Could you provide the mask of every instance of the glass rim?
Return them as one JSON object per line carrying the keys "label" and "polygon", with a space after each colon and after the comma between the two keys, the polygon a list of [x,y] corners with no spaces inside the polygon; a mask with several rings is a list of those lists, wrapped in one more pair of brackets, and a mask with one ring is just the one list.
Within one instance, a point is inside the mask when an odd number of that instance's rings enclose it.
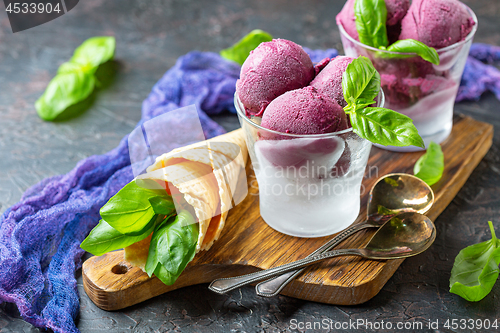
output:
{"label": "glass rim", "polygon": [[[475,24],[474,25],[471,31],[465,38],[465,39],[451,45],[441,48],[435,50],[439,53],[445,52],[458,47],[470,41],[474,36],[477,30],[478,20],[476,15],[472,9],[465,4],[460,2],[469,12]],[[418,58],[418,54],[414,53],[409,53],[390,51],[378,49],[374,47],[364,44],[356,40],[347,33],[341,23],[337,24],[341,35],[345,37],[355,44],[369,50],[374,51],[390,54],[407,55],[412,55]]]}
{"label": "glass rim", "polygon": [[[240,119],[242,119],[247,123],[257,129],[260,130],[278,135],[291,137],[292,138],[327,138],[336,136],[348,133],[353,132],[352,126],[344,130],[330,133],[316,134],[294,134],[281,132],[265,128],[258,124],[257,124],[247,117],[242,104],[236,91],[234,97],[234,102],[237,113]],[[385,94],[381,88],[376,98],[377,107],[383,107],[385,103]]]}

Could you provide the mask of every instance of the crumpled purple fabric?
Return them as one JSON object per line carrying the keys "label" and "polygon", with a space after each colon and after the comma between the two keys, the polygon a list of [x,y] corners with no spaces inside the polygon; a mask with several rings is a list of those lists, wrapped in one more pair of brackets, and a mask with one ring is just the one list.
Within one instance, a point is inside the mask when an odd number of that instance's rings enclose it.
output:
{"label": "crumpled purple fabric", "polygon": [[494,63],[500,61],[500,47],[486,44],[474,43],[471,47],[457,95],[456,101],[469,100],[478,100],[483,93],[490,90],[500,101],[500,70],[493,66]]}
{"label": "crumpled purple fabric", "polygon": [[[35,326],[53,329],[57,332],[78,332],[74,323],[79,311],[79,299],[74,271],[81,267],[81,257],[85,252],[78,246],[99,220],[99,209],[112,196],[127,183],[133,179],[127,145],[126,136],[116,148],[104,155],[90,157],[82,161],[68,174],[47,179],[27,190],[20,201],[5,212],[0,219],[0,300],[15,303],[24,319]],[[206,115],[215,114],[232,105],[235,83],[239,75],[239,65],[222,59],[218,54],[210,53],[192,52],[178,59],[175,66],[166,73],[154,87],[150,95],[143,103],[141,123],[156,116],[187,105],[196,104],[205,136],[211,137],[224,133],[224,129]]]}
{"label": "crumpled purple fabric", "polygon": [[[75,272],[81,265],[81,257],[85,252],[78,246],[99,220],[99,209],[112,196],[133,178],[131,169],[126,136],[115,149],[103,155],[93,156],[79,162],[73,170],[67,174],[46,179],[27,190],[19,202],[8,209],[0,218],[0,301],[15,303],[24,319],[35,326],[52,329],[56,332],[78,332],[74,322],[79,312],[79,297],[76,285]],[[207,138],[222,134],[224,130],[208,117],[227,109],[234,112],[233,97],[240,68],[237,64],[222,59],[218,54],[205,52],[191,52],[178,59],[175,66],[168,71],[153,88],[147,99],[143,102],[141,124],[154,117],[187,105],[195,104],[199,112],[202,127]],[[305,49],[310,55],[313,62],[318,62],[327,57],[337,56],[337,50],[315,50]],[[483,57],[498,59],[494,52]]]}

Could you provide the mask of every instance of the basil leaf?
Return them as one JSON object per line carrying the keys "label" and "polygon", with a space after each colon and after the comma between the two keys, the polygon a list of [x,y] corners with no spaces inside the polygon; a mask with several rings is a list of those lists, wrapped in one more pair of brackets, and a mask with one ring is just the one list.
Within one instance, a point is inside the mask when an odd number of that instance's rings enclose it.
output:
{"label": "basil leaf", "polygon": [[272,40],[272,36],[268,33],[261,30],[257,29],[252,31],[231,47],[220,51],[220,55],[224,58],[238,63],[241,65],[243,64],[250,53],[253,50],[263,42],[267,42]]}
{"label": "basil leaf", "polygon": [[369,59],[363,56],[361,56],[352,61],[347,67],[342,77],[342,86],[344,97],[348,104],[353,104],[356,102],[363,103],[369,105],[373,103],[380,91],[380,83],[381,81],[380,76]]}
{"label": "basil leaf", "polygon": [[42,96],[36,101],[35,106],[38,114],[42,119],[50,121],[55,119],[67,109],[68,107],[84,100],[91,94],[94,89],[95,83],[95,79],[93,75],[77,69],[75,67],[67,65],[64,69],[64,71],[55,76],[50,82]]}
{"label": "basil leaf", "polygon": [[162,214],[168,216],[172,216],[170,215],[175,214],[176,210],[175,205],[172,199],[167,199],[163,196],[155,196],[148,199],[152,207],[155,214]]}
{"label": "basil leaf", "polygon": [[145,229],[137,235],[133,236],[122,234],[112,227],[105,221],[101,220],[98,225],[94,228],[81,244],[80,247],[84,250],[98,256],[102,255],[108,252],[123,248],[144,239],[154,231],[155,224],[152,224],[149,228]]}
{"label": "basil leaf", "polygon": [[500,240],[496,237],[492,222],[490,220],[489,225],[492,236],[491,240],[469,246],[461,250],[455,259],[454,265],[451,272],[450,283],[450,292],[458,295],[469,301],[478,301],[484,298],[492,289],[499,275],[500,253]]}
{"label": "basil leaf", "polygon": [[161,281],[166,285],[170,285],[174,284],[177,279],[181,274],[182,272],[176,275],[171,274],[168,270],[166,270],[159,262],[158,264],[154,270],[154,275]]}
{"label": "basil leaf", "polygon": [[[160,266],[170,274],[170,278],[163,272],[164,277],[160,280],[167,284],[173,284],[176,278],[180,275],[187,265],[193,258],[195,254],[199,230],[199,226],[195,221],[192,215],[188,211],[183,210],[172,220],[162,225],[154,231],[151,241],[145,270],[150,276],[158,270]],[[166,283],[163,279],[168,280]]]}
{"label": "basil leaf", "polygon": [[436,183],[441,179],[444,169],[444,156],[440,145],[432,141],[427,148],[427,152],[418,159],[414,167],[414,175],[424,181],[430,186]]}
{"label": "basil leaf", "polygon": [[411,118],[392,110],[378,107],[368,107],[350,113],[350,119],[353,131],[361,137],[375,143],[383,145],[403,146],[416,145],[414,146],[425,148],[424,143],[412,121]]}
{"label": "basil leaf", "polygon": [[[76,49],[70,61],[62,64],[58,69],[58,73],[50,82],[44,93],[35,103],[35,107],[40,118],[49,121],[65,118],[72,117],[88,108],[92,102],[91,95],[97,85],[95,74],[98,66],[112,59],[114,54],[115,46],[115,41],[114,37],[94,37],[87,40]],[[65,116],[61,116],[64,112]]]}
{"label": "basil leaf", "polygon": [[354,4],[354,11],[356,28],[359,35],[359,41],[364,44],[377,48],[382,47],[386,47],[388,44],[387,29],[386,30],[387,10],[386,5],[384,0],[356,0]]}
{"label": "basil leaf", "polygon": [[[425,60],[439,66],[440,61],[439,56],[437,52],[434,48],[430,47],[419,41],[411,39],[406,39],[404,40],[399,40],[389,46],[386,50],[391,52],[412,53],[416,54]],[[396,54],[384,53],[387,57],[392,58],[402,58],[411,57],[414,55],[400,55]]]}
{"label": "basil leaf", "polygon": [[[100,211],[101,217],[114,228],[122,234],[141,232],[147,225],[153,217],[157,214],[150,201],[152,199],[156,204],[157,200],[172,201],[171,196],[167,194],[166,190],[152,180],[133,180],[122,189],[103,206]],[[172,215],[176,210],[168,211],[158,208],[156,209],[164,215]]]}
{"label": "basil leaf", "polygon": [[88,39],[76,49],[70,61],[73,63],[84,65],[85,70],[95,72],[98,66],[112,59],[114,55],[116,43],[115,38],[110,36],[104,36],[102,37],[93,37]]}

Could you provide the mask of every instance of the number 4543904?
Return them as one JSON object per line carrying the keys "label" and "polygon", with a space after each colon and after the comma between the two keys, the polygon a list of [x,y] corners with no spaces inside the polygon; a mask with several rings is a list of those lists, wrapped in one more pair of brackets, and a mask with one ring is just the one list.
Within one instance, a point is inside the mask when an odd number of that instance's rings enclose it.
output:
{"label": "number 4543904", "polygon": [[488,319],[475,319],[477,320],[471,319],[447,319],[444,324],[444,328],[453,330],[460,329],[469,329],[473,330],[478,329],[498,329],[499,325],[497,319],[492,321]]}
{"label": "number 4543904", "polygon": [[9,3],[6,9],[6,12],[15,14],[22,13],[24,14],[29,13],[33,14],[36,13],[50,13],[54,12],[59,13],[61,12],[60,4],[58,3],[53,6],[51,3]]}

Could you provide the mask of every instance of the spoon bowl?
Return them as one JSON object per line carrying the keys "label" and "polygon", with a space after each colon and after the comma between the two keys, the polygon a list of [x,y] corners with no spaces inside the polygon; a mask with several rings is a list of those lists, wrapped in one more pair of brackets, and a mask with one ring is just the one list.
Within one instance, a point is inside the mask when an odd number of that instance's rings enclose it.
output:
{"label": "spoon bowl", "polygon": [[436,230],[433,222],[427,217],[418,213],[406,212],[392,218],[381,227],[372,237],[364,249],[364,257],[372,259],[392,259],[403,258],[421,253],[427,249],[434,242],[436,235]]}
{"label": "spoon bowl", "polygon": [[236,277],[213,280],[208,289],[221,294],[247,284],[251,283],[290,271],[299,268],[305,267],[322,260],[344,255],[360,256],[369,259],[378,259],[382,260],[402,258],[413,256],[425,251],[434,242],[436,235],[435,226],[431,220],[425,216],[415,212],[406,212],[393,217],[381,226],[368,243],[366,247],[361,249],[343,249],[320,253],[291,263],[250,274]]}
{"label": "spoon bowl", "polygon": [[421,214],[425,213],[430,209],[434,202],[434,194],[430,186],[420,179],[412,175],[401,173],[394,173],[386,175],[378,180],[373,187],[370,192],[367,213],[369,217],[374,214],[385,215],[389,215],[386,213],[417,212]]}

